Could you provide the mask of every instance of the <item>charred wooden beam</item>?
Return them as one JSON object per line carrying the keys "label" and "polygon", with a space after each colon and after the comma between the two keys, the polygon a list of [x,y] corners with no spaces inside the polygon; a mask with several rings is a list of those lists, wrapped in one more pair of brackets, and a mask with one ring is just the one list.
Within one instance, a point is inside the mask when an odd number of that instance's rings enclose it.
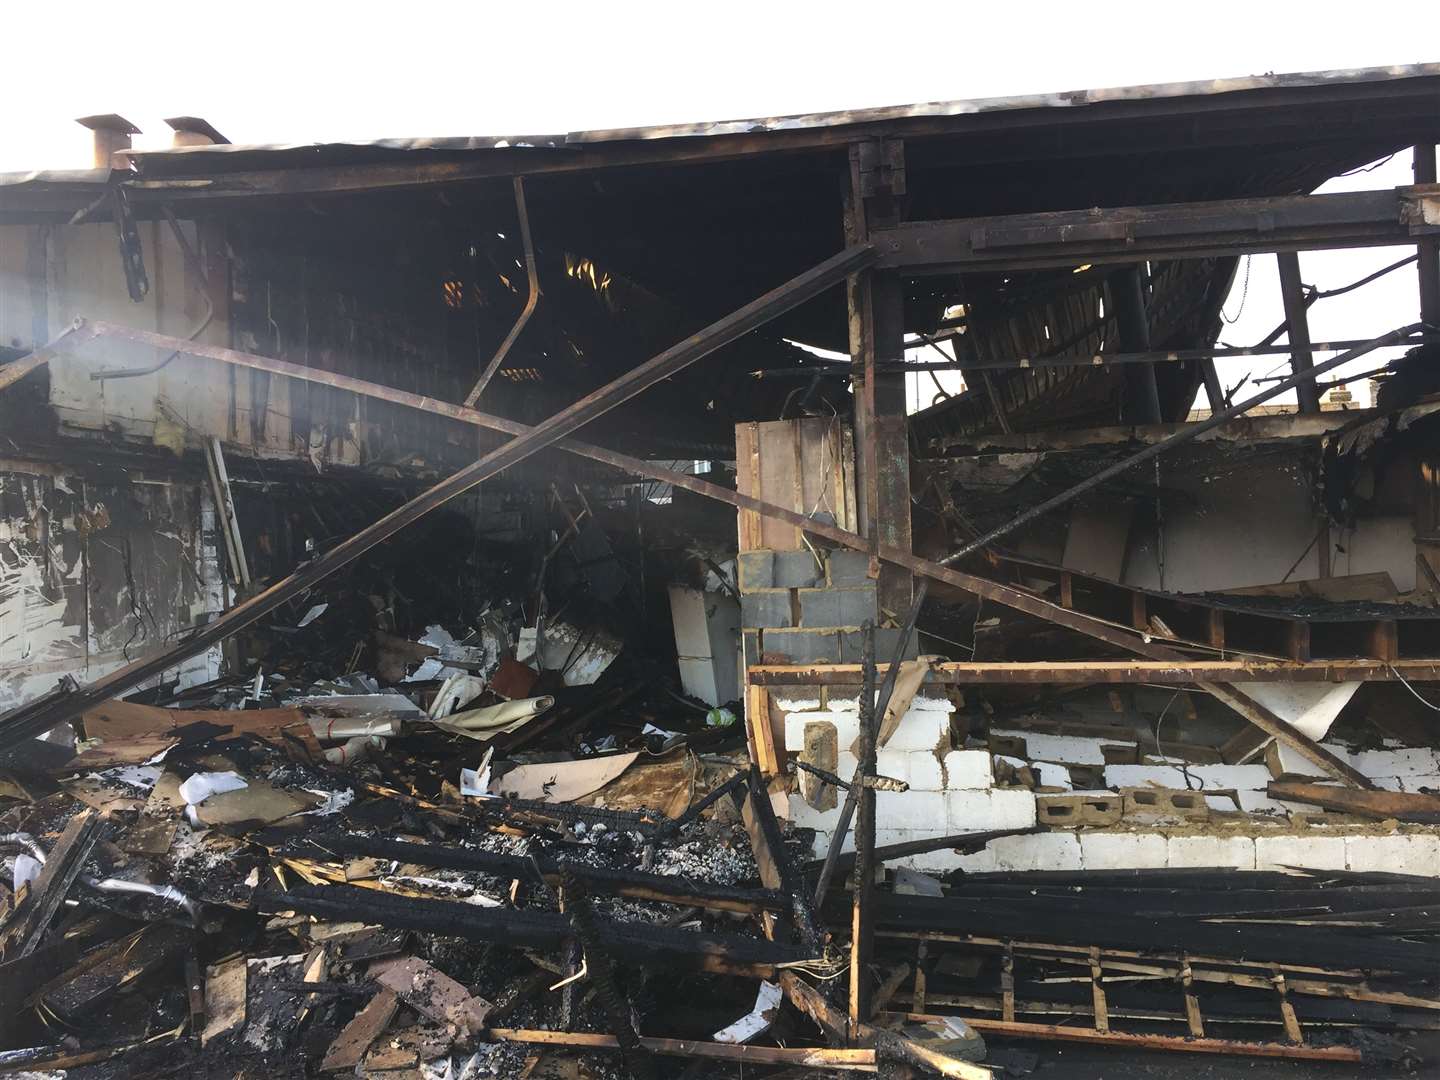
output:
{"label": "charred wooden beam", "polygon": [[374,856],[429,867],[474,871],[521,880],[533,879],[537,871],[550,883],[555,883],[565,871],[586,884],[592,891],[691,907],[752,913],[768,910],[783,910],[790,905],[790,898],[775,890],[749,890],[689,881],[681,877],[595,867],[574,861],[517,856],[472,849],[391,840],[380,836],[346,835],[320,838],[317,842],[322,849],[339,854]]}
{"label": "charred wooden beam", "polygon": [[[1127,1048],[1303,1060],[1357,1063],[1364,1060],[1361,1051],[1355,1047],[1302,1045],[1107,1031],[1078,1027],[998,1020],[965,1016],[965,1022],[984,1034],[1030,1040],[1056,1040]],[[931,1021],[945,1018],[929,1014],[901,1014],[906,1020]]]}
{"label": "charred wooden beam", "polygon": [[1406,793],[1380,790],[1360,791],[1313,783],[1272,781],[1266,790],[1272,798],[1311,804],[1334,810],[1380,819],[1392,818],[1413,823],[1440,824],[1440,797],[1421,793]]}
{"label": "charred wooden beam", "polygon": [[[447,478],[275,584],[202,627],[183,642],[150,657],[131,663],[77,691],[43,713],[50,727],[75,718],[89,708],[135,687],[251,624],[306,591],[423,516],[507,468],[566,437],[581,426],[762,325],[818,295],[874,261],[874,250],[869,245],[847,249],[655,356]],[[0,728],[4,727],[9,714],[0,718]]]}
{"label": "charred wooden beam", "polygon": [[[1329,660],[1289,663],[1259,660],[1193,660],[1165,661],[1139,659],[1131,660],[1015,662],[942,662],[930,667],[924,682],[934,685],[1121,684],[1154,683],[1173,685],[1223,681],[1296,682],[1368,682],[1440,680],[1440,660],[1398,660],[1390,664],[1360,660]],[[859,664],[828,664],[824,665],[754,665],[747,670],[748,681],[755,686],[789,686],[856,685],[862,672]]]}
{"label": "charred wooden beam", "polygon": [[[288,892],[263,894],[255,901],[262,912],[293,911],[332,916],[395,928],[462,937],[509,946],[558,947],[573,936],[573,929],[563,914],[478,907],[460,902],[397,896],[375,889],[332,885],[299,887]],[[703,969],[769,977],[777,964],[813,958],[808,952],[786,945],[742,936],[688,932],[645,924],[597,920],[598,937],[619,955],[629,958],[695,964]]]}
{"label": "charred wooden beam", "polygon": [[748,793],[741,813],[749,832],[763,883],[769,888],[777,889],[788,897],[798,936],[803,947],[816,955],[823,947],[823,936],[816,913],[804,881],[784,843],[766,784],[757,766],[752,763],[748,776]]}
{"label": "charred wooden beam", "polygon": [[[652,1037],[642,1037],[637,1040],[640,1047],[655,1054],[758,1065],[783,1065],[797,1068],[876,1072],[874,1050],[791,1047],[772,1047]],[[581,1049],[622,1049],[617,1036],[591,1033],[525,1029],[491,1028],[483,1034],[490,1040]]]}

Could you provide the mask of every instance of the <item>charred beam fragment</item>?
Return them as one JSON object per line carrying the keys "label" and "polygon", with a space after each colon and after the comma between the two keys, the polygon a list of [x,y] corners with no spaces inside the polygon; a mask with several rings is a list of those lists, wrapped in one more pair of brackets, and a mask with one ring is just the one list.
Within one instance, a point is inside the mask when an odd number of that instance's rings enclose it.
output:
{"label": "charred beam fragment", "polygon": [[322,849],[336,854],[371,856],[430,867],[478,872],[521,880],[532,879],[537,871],[552,885],[567,873],[595,892],[693,907],[751,913],[767,910],[784,910],[790,903],[789,898],[774,890],[751,890],[694,882],[681,877],[595,867],[571,861],[510,855],[472,849],[390,840],[384,837],[349,835],[322,838],[316,842]]}
{"label": "charred beam fragment", "polygon": [[[257,898],[257,907],[266,914],[289,910],[332,916],[395,928],[455,936],[509,946],[559,947],[575,933],[567,918],[559,913],[482,908],[456,901],[421,899],[351,886],[302,886],[284,893],[266,893]],[[767,975],[779,964],[811,958],[811,954],[791,946],[743,936],[691,932],[644,924],[597,920],[598,938],[620,955],[640,960],[689,962],[708,970]]]}

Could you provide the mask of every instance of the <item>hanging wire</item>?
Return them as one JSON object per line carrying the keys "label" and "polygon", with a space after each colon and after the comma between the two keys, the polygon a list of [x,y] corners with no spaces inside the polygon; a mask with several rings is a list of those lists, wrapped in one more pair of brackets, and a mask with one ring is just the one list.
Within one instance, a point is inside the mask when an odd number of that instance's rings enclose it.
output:
{"label": "hanging wire", "polygon": [[1245,271],[1242,286],[1242,293],[1239,310],[1233,318],[1229,317],[1225,312],[1223,304],[1220,313],[1222,318],[1227,324],[1234,325],[1242,316],[1246,305],[1250,280],[1251,266],[1253,256],[1245,255]]}
{"label": "hanging wire", "polygon": [[1411,683],[1407,680],[1397,671],[1393,665],[1387,665],[1393,676],[1403,684],[1417,700],[1427,707],[1435,711],[1440,712],[1440,706],[1432,702],[1421,696]]}

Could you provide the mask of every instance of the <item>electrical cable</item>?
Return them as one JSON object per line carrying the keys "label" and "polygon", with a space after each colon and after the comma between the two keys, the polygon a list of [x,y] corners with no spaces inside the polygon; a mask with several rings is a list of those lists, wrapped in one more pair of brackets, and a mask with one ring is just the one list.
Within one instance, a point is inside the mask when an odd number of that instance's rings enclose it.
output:
{"label": "electrical cable", "polygon": [[1392,675],[1404,685],[1417,700],[1427,707],[1435,711],[1440,712],[1440,706],[1422,697],[1409,681],[1404,678],[1392,665],[1387,665]]}

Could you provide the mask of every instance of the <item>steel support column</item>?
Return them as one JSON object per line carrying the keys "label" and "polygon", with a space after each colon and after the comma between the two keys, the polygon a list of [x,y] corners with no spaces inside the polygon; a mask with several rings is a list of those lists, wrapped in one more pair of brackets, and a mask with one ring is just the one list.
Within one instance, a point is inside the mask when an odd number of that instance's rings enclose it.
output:
{"label": "steel support column", "polygon": [[[1277,253],[1277,258],[1282,296],[1287,325],[1288,341],[1292,359],[1292,370],[1296,375],[1313,367],[1313,356],[1309,333],[1307,308],[1300,273],[1298,253],[1291,251]],[[1319,392],[1314,380],[1306,380],[1295,387],[1301,413],[1312,414],[1320,412]]]}

